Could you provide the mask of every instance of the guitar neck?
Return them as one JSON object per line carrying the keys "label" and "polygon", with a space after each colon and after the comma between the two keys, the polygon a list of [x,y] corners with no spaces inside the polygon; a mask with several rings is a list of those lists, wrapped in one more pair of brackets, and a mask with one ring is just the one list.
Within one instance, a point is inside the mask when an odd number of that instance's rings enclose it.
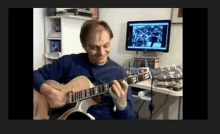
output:
{"label": "guitar neck", "polygon": [[[114,83],[110,82],[112,83],[105,83],[101,85],[96,86],[92,88],[86,89],[81,91],[75,92],[71,92],[73,91],[68,92],[69,96],[70,97],[72,101],[69,101],[72,103],[85,99],[99,95],[103,94],[104,93],[108,92],[108,91],[112,85]],[[145,80],[149,78],[149,74],[147,73],[143,74],[141,74],[127,77],[127,78],[117,80],[117,81],[121,81],[125,80],[128,84],[129,85],[131,84],[140,82]]]}

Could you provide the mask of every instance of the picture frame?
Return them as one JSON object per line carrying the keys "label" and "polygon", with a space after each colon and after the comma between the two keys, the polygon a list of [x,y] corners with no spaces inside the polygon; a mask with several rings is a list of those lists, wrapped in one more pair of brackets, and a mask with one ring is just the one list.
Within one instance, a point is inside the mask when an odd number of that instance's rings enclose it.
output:
{"label": "picture frame", "polygon": [[183,23],[183,8],[174,8],[172,9],[171,22],[174,23]]}
{"label": "picture frame", "polygon": [[92,8],[92,15],[93,19],[99,19],[99,17],[98,8]]}

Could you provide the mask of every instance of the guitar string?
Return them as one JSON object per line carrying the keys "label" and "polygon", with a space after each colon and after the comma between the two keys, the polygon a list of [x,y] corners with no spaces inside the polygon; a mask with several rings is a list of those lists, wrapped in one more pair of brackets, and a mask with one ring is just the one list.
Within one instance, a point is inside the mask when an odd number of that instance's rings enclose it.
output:
{"label": "guitar string", "polygon": [[[107,92],[107,89],[103,91],[105,92],[94,93],[96,94],[93,93],[95,88],[96,88],[96,91],[100,90],[100,91],[102,90],[98,88],[101,87],[105,88],[103,87],[107,85],[109,86],[105,87],[106,88],[112,87],[111,86],[113,82],[108,83],[110,84],[106,83],[105,83],[101,85],[96,86],[92,88],[87,89],[80,91],[74,93],[76,93],[76,97],[75,98],[77,99],[73,99],[73,102],[75,102],[79,100],[87,98],[101,94]],[[120,79],[116,81],[121,81],[125,80],[128,84],[132,84],[137,82],[139,81],[143,81],[144,79],[144,78],[143,74],[139,74],[141,75],[134,75],[134,76],[121,79]],[[87,94],[85,95],[89,97],[83,97],[79,96],[83,93],[81,92],[85,92],[88,91],[88,89],[90,93],[87,95]],[[132,79],[134,79],[135,77],[135,80],[132,81]]]}

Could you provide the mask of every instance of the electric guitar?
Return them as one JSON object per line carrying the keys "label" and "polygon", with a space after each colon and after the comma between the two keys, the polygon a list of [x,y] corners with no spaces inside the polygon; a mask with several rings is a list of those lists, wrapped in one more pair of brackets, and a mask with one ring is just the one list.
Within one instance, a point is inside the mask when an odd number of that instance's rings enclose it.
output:
{"label": "electric guitar", "polygon": [[[100,100],[100,95],[107,92],[112,85],[112,83],[105,83],[101,85],[95,86],[93,85],[87,77],[83,76],[78,76],[70,81],[66,84],[64,85],[57,82],[53,80],[50,80],[44,81],[48,84],[54,88],[59,90],[67,95],[68,99],[68,104],[61,108],[53,109],[49,109],[49,106],[46,100],[42,95],[38,94],[39,100],[37,104],[37,108],[34,108],[34,119],[47,120],[51,119],[60,120],[66,120],[76,118],[79,113],[81,113],[86,116],[87,116],[91,119],[92,119],[91,115],[88,114],[87,111],[90,106],[97,104]],[[150,67],[141,67],[143,68],[138,68],[138,74],[136,75],[131,75],[126,78],[118,80],[116,81],[121,81],[125,80],[128,84],[128,85],[146,80],[150,77],[149,68]],[[51,112],[51,115],[48,115],[47,112]]]}
{"label": "electric guitar", "polygon": [[182,83],[183,77],[183,70],[182,66],[178,65],[174,65],[170,66],[162,67],[162,66],[155,69],[151,71],[152,73],[153,78],[155,81],[155,86],[169,88],[172,90],[177,91],[182,90],[183,86],[183,81]]}
{"label": "electric guitar", "polygon": [[[150,78],[154,80],[154,86],[162,87],[166,88],[170,88],[172,90],[177,91],[181,90],[183,86],[182,84],[183,74],[182,67],[179,65],[169,65],[171,66],[161,67],[163,66],[153,69],[151,69],[150,73],[152,78]],[[137,73],[137,69],[139,68],[124,68],[127,74],[127,75],[131,75]]]}

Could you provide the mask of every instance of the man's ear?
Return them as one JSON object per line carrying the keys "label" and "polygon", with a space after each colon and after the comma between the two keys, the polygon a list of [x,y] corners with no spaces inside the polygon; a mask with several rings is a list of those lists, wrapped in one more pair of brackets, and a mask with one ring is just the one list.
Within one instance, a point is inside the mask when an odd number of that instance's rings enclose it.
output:
{"label": "man's ear", "polygon": [[87,52],[87,49],[83,43],[82,45],[83,49]]}

